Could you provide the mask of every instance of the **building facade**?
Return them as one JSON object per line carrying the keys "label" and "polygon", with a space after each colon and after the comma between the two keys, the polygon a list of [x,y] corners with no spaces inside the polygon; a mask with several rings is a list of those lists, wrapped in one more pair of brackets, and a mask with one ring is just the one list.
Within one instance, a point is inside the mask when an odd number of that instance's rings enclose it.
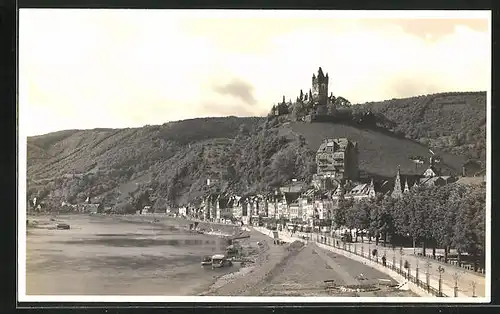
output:
{"label": "building facade", "polygon": [[315,179],[324,182],[328,179],[343,180],[356,180],[359,178],[358,151],[357,143],[345,138],[339,138],[335,139],[325,139],[318,149],[316,156],[317,172]]}

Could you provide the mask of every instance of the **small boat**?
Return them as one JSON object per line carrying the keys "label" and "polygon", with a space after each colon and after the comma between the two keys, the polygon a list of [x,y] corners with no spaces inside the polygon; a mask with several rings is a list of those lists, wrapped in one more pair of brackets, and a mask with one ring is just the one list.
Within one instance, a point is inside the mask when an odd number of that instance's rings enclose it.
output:
{"label": "small boat", "polygon": [[204,266],[211,266],[212,264],[212,257],[210,256],[204,256],[202,259],[201,264],[202,268]]}
{"label": "small boat", "polygon": [[62,224],[59,224],[55,227],[59,230],[68,230],[70,229],[70,225],[68,224],[60,223]]}
{"label": "small boat", "polygon": [[217,268],[227,267],[232,266],[232,261],[228,259],[227,258],[225,255],[219,254],[215,254],[217,255],[212,256],[212,269]]}

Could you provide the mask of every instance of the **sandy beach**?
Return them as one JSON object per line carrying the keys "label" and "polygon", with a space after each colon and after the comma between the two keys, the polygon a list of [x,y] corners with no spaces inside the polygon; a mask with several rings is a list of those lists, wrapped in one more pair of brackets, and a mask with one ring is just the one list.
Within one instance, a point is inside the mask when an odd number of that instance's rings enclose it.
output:
{"label": "sandy beach", "polygon": [[[231,267],[214,270],[200,267],[201,256],[225,252],[227,241],[214,235],[202,234],[188,230],[190,221],[156,216],[106,216],[68,215],[64,216],[44,216],[30,217],[30,226],[27,231],[27,263],[26,286],[28,295],[192,295],[255,296],[414,296],[410,291],[398,291],[391,286],[398,284],[388,276],[363,264],[321,249],[314,244],[275,245],[270,237],[256,231],[250,231],[250,238],[238,240],[242,246],[244,258],[250,261],[242,265],[237,262]],[[228,225],[214,225],[201,223],[198,229],[228,234],[242,231],[239,227]],[[376,291],[360,292],[343,289],[345,287],[374,287]],[[57,223],[68,223],[72,227],[68,230],[55,230]]]}

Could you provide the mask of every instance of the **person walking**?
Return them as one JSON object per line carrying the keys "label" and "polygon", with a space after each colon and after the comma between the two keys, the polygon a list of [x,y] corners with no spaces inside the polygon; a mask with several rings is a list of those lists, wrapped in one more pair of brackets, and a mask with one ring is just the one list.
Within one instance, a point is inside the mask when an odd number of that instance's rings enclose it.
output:
{"label": "person walking", "polygon": [[382,257],[383,266],[385,267],[386,265],[386,258],[385,253]]}

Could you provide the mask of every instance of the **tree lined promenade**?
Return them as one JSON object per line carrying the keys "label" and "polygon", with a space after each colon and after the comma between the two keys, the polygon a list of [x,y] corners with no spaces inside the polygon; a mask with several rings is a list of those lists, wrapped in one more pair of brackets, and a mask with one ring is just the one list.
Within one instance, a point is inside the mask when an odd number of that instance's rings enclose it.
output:
{"label": "tree lined promenade", "polygon": [[453,297],[484,297],[486,292],[485,287],[485,277],[480,274],[465,270],[454,265],[448,264],[413,254],[413,248],[391,248],[366,242],[362,243],[357,243],[345,242],[339,237],[334,237],[318,234],[308,234],[300,232],[291,233],[285,231],[284,233],[293,238],[299,239],[307,236],[309,240],[352,253],[377,263],[399,273],[412,282],[419,282],[419,285],[425,290],[429,290],[431,294],[438,295],[442,291],[442,296]]}
{"label": "tree lined promenade", "polygon": [[367,238],[374,239],[375,244],[386,243],[391,247],[420,247],[415,253],[430,252],[434,259],[439,259],[445,263],[453,262],[461,266],[465,266],[479,272],[484,270],[486,210],[486,192],[484,186],[464,186],[457,184],[450,184],[439,187],[416,187],[405,193],[399,198],[386,197],[379,195],[373,198],[356,202],[349,198],[340,200],[339,205],[334,212],[332,224],[337,234],[343,229],[343,234],[349,242],[366,242]]}

